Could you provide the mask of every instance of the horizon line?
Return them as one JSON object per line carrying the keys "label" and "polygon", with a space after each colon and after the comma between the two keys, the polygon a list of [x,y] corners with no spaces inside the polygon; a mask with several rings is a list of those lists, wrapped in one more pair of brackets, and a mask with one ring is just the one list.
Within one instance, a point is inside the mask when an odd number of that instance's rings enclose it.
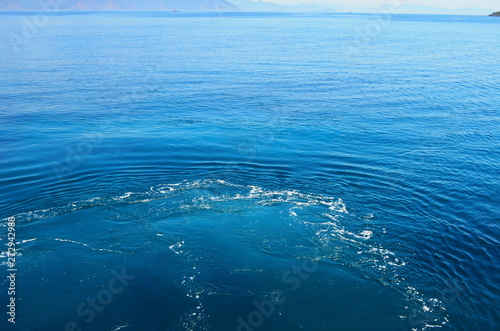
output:
{"label": "horizon line", "polygon": [[[57,12],[170,12],[174,13],[185,12],[209,12],[220,13],[224,12],[229,13],[283,13],[288,14],[311,13],[345,14],[377,14],[377,12],[357,12],[353,11],[347,12],[343,12],[325,9],[297,11],[259,10],[255,11],[237,10],[188,10],[166,9],[153,9],[149,10],[145,9],[140,10],[138,9],[58,9]],[[461,16],[484,16],[488,17],[488,14],[479,14],[475,13],[473,14],[439,13],[406,13],[402,12],[400,13],[394,13],[391,15],[438,15]],[[43,11],[43,9],[37,8],[33,8],[31,9],[0,9],[0,12],[28,12]],[[445,9],[447,8],[435,7],[441,9]],[[453,11],[458,9],[449,9]],[[466,9],[468,8],[461,8]]]}

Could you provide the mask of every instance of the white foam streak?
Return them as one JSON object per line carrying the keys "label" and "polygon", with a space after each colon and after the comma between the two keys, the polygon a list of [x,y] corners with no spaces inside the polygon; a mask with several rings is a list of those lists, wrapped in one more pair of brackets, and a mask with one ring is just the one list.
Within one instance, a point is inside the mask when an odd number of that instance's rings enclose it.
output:
{"label": "white foam streak", "polygon": [[81,245],[90,249],[94,251],[103,251],[117,253],[119,252],[111,250],[100,248],[102,249],[97,249],[92,247],[87,244],[76,241],[71,240],[67,239],[55,238],[54,240],[62,242],[66,242],[76,244]]}

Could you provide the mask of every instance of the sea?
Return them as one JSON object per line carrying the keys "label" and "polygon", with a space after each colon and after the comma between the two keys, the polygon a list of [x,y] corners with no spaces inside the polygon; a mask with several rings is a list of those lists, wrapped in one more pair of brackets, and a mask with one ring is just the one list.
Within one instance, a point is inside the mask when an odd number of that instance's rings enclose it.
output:
{"label": "sea", "polygon": [[500,19],[495,17],[404,14],[387,8],[373,14],[202,12],[52,12],[2,11],[0,15],[0,330],[192,331],[379,330],[500,330]]}

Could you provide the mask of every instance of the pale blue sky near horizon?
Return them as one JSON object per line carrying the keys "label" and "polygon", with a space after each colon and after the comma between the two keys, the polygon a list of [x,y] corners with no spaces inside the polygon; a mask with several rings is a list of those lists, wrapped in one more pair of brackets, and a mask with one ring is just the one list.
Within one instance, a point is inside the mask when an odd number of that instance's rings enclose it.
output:
{"label": "pale blue sky near horizon", "polygon": [[[327,5],[329,4],[334,5],[340,5],[356,7],[369,6],[371,7],[383,5],[387,3],[394,3],[398,2],[403,5],[423,5],[427,6],[448,8],[452,9],[459,8],[470,8],[474,7],[489,8],[500,8],[500,0],[420,0],[263,0],[269,2],[286,5],[308,4]],[[258,0],[251,0],[256,1]]]}

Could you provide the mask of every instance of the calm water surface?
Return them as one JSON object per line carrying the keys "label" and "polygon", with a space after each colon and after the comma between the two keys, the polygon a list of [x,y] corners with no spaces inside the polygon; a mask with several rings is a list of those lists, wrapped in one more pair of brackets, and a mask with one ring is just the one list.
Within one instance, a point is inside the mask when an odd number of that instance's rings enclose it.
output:
{"label": "calm water surface", "polygon": [[[445,330],[499,330],[500,136],[500,19],[492,17],[393,15],[382,19],[369,15],[213,13],[60,13],[15,50],[8,38],[22,34],[26,12],[1,13],[0,72],[0,244],[7,244],[7,218],[16,218],[16,325],[7,322],[7,308],[1,308],[1,330],[64,330],[77,325],[82,330],[421,330],[439,327]],[[0,306],[8,305],[7,246],[2,246]]]}

